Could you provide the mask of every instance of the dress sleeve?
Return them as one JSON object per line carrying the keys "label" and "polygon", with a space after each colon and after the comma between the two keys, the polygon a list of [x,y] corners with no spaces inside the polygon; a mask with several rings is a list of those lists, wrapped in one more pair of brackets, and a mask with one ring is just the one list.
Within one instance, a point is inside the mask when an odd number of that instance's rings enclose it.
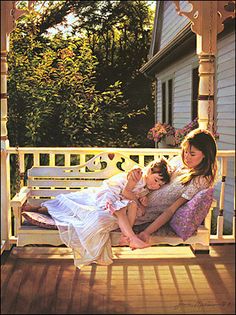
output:
{"label": "dress sleeve", "polygon": [[190,183],[186,186],[186,188],[182,194],[181,197],[182,197],[188,200],[192,199],[195,194],[204,189],[209,188],[209,182],[206,178],[202,176],[198,176],[197,178],[192,179]]}
{"label": "dress sleeve", "polygon": [[127,178],[127,173],[123,172],[113,176],[105,181],[103,182],[110,188],[118,193],[120,193],[123,189],[128,181]]}

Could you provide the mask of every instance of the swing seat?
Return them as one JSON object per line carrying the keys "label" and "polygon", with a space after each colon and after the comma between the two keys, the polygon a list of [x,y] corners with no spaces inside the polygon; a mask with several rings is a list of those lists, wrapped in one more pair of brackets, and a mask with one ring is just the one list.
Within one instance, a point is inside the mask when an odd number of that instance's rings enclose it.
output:
{"label": "swing seat", "polygon": [[[17,242],[17,246],[36,245],[49,245],[58,246],[63,244],[60,238],[57,228],[52,226],[45,228],[46,221],[41,221],[44,225],[33,220],[26,219],[27,215],[22,215],[22,208],[25,203],[39,206],[43,201],[54,198],[59,194],[64,194],[73,192],[90,187],[96,187],[101,185],[104,180],[123,171],[127,171],[138,164],[128,157],[119,153],[100,153],[82,165],[71,166],[67,167],[63,166],[33,166],[27,173],[27,186],[22,187],[19,193],[14,196],[11,201],[11,205],[15,218]],[[170,245],[189,244],[194,251],[201,250],[208,252],[209,247],[211,216],[210,210],[205,219],[192,236],[185,241],[175,233],[168,223],[152,235],[150,241],[151,245],[167,244]],[[111,231],[111,238],[112,246],[119,246],[120,230]],[[145,225],[135,227],[136,234],[145,228]],[[211,210],[215,207],[215,200],[211,206]]]}

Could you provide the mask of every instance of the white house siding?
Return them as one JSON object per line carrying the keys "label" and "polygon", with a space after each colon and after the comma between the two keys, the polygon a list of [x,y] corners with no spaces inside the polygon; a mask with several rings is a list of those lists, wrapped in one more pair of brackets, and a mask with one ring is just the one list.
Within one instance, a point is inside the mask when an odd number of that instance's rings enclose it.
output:
{"label": "white house siding", "polygon": [[173,126],[176,128],[181,128],[185,125],[191,121],[191,113],[192,91],[192,69],[197,66],[198,59],[196,55],[193,53],[183,58],[164,70],[156,75],[157,85],[157,101],[156,108],[157,118],[156,116],[157,121],[161,121],[162,117],[162,97],[161,86],[162,82],[167,80],[171,78],[173,79]]}
{"label": "white house siding", "polygon": [[161,90],[161,81],[157,75],[156,77],[156,105],[155,103],[156,109],[156,118],[155,116],[156,121],[160,121],[161,123],[162,119],[162,107]]}
{"label": "white house siding", "polygon": [[217,105],[217,130],[220,134],[219,145],[218,143],[220,149],[235,149],[235,83],[235,34],[231,33],[218,41],[218,52],[216,60],[216,85],[217,97],[216,101]]}
{"label": "white house siding", "polygon": [[[161,49],[169,43],[182,28],[188,24],[189,20],[184,16],[182,16],[178,15],[177,11],[176,11],[174,3],[171,1],[164,1],[164,12],[163,16],[162,33],[160,43],[160,49]],[[180,1],[180,6],[184,11],[188,11],[190,6],[187,1]]]}
{"label": "white house siding", "polygon": [[[226,36],[218,40],[218,51],[216,61],[216,110],[217,114],[216,120],[217,130],[220,135],[218,146],[219,149],[235,149],[235,33],[231,33]],[[232,221],[234,205],[233,202],[234,198],[235,162],[232,158],[228,163],[228,174],[226,178],[226,187],[224,208],[226,211],[225,215],[227,220],[226,226],[229,226]],[[216,195],[219,195],[220,183],[216,187]]]}

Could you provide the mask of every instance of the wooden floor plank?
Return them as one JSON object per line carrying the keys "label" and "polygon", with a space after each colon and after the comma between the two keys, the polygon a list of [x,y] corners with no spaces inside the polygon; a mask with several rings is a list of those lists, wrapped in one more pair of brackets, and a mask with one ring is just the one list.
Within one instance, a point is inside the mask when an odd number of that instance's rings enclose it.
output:
{"label": "wooden floor plank", "polygon": [[[1,266],[2,279],[1,288],[2,314],[151,314],[234,314],[235,308],[234,296],[235,292],[235,270],[234,245],[211,246],[210,255],[193,255],[188,247],[166,247],[155,248],[148,254],[152,258],[146,259],[142,253],[134,253],[127,248],[117,249],[114,251],[123,257],[114,259],[114,264],[107,266],[98,266],[94,264],[80,270],[74,266],[73,260],[68,253],[67,248],[36,248],[14,249],[13,252]],[[67,260],[62,255],[68,255]]]}

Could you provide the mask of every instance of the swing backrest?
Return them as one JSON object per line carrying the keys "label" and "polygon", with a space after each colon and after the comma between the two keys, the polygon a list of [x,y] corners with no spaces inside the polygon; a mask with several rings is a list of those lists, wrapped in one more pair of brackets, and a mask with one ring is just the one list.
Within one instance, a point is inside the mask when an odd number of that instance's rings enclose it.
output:
{"label": "swing backrest", "polygon": [[28,200],[31,204],[38,205],[44,200],[54,198],[59,194],[70,193],[83,188],[100,186],[104,180],[123,171],[127,172],[134,167],[137,163],[128,157],[120,153],[100,153],[92,158],[82,165],[68,166],[33,166],[27,173],[27,185],[31,192]]}

